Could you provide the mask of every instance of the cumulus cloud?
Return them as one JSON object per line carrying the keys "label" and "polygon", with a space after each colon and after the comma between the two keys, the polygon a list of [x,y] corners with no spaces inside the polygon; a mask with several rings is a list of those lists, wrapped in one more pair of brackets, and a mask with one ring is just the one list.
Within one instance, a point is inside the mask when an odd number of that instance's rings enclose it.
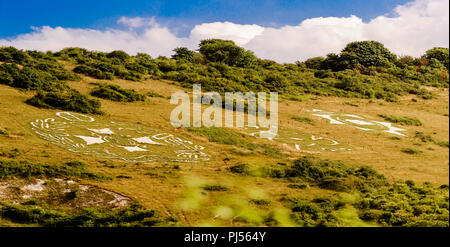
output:
{"label": "cumulus cloud", "polygon": [[150,18],[134,17],[135,18],[122,17],[117,21],[125,28],[100,30],[88,29],[53,27],[47,27],[35,28],[31,33],[20,35],[11,39],[0,39],[0,45],[17,47],[22,49],[49,50],[56,51],[66,47],[81,47],[93,50],[104,51],[123,50],[131,54],[142,52],[148,53],[153,56],[163,55],[170,56],[174,47],[185,46],[191,49],[197,49],[199,40],[207,38],[229,39],[246,48],[254,51],[257,56],[282,62],[292,62],[316,56],[324,56],[328,53],[338,53],[348,42],[366,40],[375,40],[379,41],[396,54],[419,56],[428,49],[436,46],[449,47],[449,0],[418,0],[396,7],[392,12],[375,18],[366,23],[360,18],[353,15],[349,17],[322,17],[307,19],[294,26],[285,26],[278,28],[263,27],[258,25],[244,25],[227,22],[204,23],[196,26],[192,29],[188,37],[178,37],[167,27],[161,26],[154,17]]}
{"label": "cumulus cloud", "polygon": [[199,25],[195,26],[191,31],[190,35],[190,39],[194,40],[198,40],[214,38],[224,39],[229,40],[233,40],[237,44],[241,46],[246,44],[258,35],[262,33],[265,28],[261,26],[257,25],[242,25],[229,22],[215,22],[213,23],[206,23]]}

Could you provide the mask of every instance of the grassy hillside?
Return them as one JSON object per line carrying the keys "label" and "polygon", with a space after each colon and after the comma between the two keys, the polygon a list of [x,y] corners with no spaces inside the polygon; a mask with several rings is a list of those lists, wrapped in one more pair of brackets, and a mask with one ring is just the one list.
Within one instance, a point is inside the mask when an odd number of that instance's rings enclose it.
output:
{"label": "grassy hillside", "polygon": [[[0,47],[0,123],[0,226],[37,225],[46,226],[83,225],[98,226],[117,225],[124,226],[197,225],[246,226],[448,226],[449,122],[448,62],[436,60],[436,50],[431,50],[421,58],[396,58],[372,43],[367,44],[379,57],[357,60],[361,55],[358,46],[350,45],[340,54],[293,64],[281,64],[256,58],[251,52],[239,49],[228,42],[203,42],[199,53],[178,48],[173,58],[152,58],[145,54],[130,56],[122,52],[102,53],[72,47],[56,53],[45,53]],[[29,124],[37,119],[53,118],[61,110],[81,112],[106,123],[111,121],[129,126],[142,126],[168,133],[204,146],[210,160],[198,162],[177,162],[173,160],[159,160],[144,162],[129,162],[73,152],[40,138]],[[298,150],[292,145],[283,145],[283,140],[269,140],[250,135],[248,130],[239,128],[207,129],[186,128],[174,129],[170,124],[170,114],[175,105],[169,105],[169,96],[176,91],[189,91],[193,83],[200,83],[205,91],[280,91],[279,118],[280,130],[337,140],[347,151]],[[53,178],[74,180],[76,184],[94,186],[103,190],[120,195],[133,202],[126,206],[105,210],[103,204],[94,205],[88,210],[80,210],[77,205],[95,200],[79,189],[68,192],[49,182]],[[314,109],[341,114],[351,114],[374,121],[391,122],[394,126],[405,129],[402,136],[380,131],[365,131],[350,124],[332,125],[329,120],[314,115]],[[28,195],[26,188],[34,188],[39,181],[47,181],[42,185],[49,196],[42,196],[37,192]],[[325,139],[318,146],[328,144]]]}

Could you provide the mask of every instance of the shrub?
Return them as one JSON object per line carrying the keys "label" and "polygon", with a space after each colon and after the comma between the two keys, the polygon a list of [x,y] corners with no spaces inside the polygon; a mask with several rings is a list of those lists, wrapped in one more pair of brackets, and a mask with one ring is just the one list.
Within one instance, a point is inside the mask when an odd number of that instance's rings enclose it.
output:
{"label": "shrub", "polygon": [[146,95],[149,97],[164,98],[166,97],[162,95],[155,92],[148,92]]}
{"label": "shrub", "polygon": [[235,66],[247,68],[252,66],[256,62],[256,58],[251,51],[248,51],[236,45],[233,41],[229,40],[211,39],[203,40],[199,43],[200,48],[199,50],[202,55],[203,54],[206,59],[211,62],[217,62],[226,64],[230,66]]}
{"label": "shrub", "polygon": [[400,150],[403,151],[401,152],[408,154],[421,154],[424,152],[422,151],[410,148],[405,148]]}
{"label": "shrub", "polygon": [[97,174],[92,173],[87,171],[81,166],[74,166],[68,165],[64,166],[58,165],[53,165],[37,163],[34,163],[26,161],[19,161],[13,160],[11,161],[0,161],[0,180],[5,179],[11,177],[19,177],[28,178],[33,176],[56,177],[66,177],[70,176],[84,178],[100,180],[109,180],[109,178],[103,175]]}
{"label": "shrub", "polygon": [[99,84],[91,93],[92,96],[96,96],[97,97],[114,101],[125,102],[145,101],[146,96],[142,94],[135,90],[131,89],[124,89],[117,85],[109,84]]}
{"label": "shrub", "polygon": [[228,187],[216,184],[207,184],[202,186],[202,189],[209,191],[228,191],[229,189]]}
{"label": "shrub", "polygon": [[249,174],[250,170],[249,166],[246,164],[240,164],[230,167],[230,171],[233,173],[244,174]]}
{"label": "shrub", "polygon": [[295,116],[291,117],[291,119],[296,120],[296,121],[305,123],[313,125],[314,123],[315,122],[311,119],[307,117],[302,117]]}
{"label": "shrub", "polygon": [[387,121],[394,123],[398,123],[402,125],[413,126],[421,126],[423,125],[421,121],[416,118],[403,116],[390,115],[380,114],[379,116],[386,120]]}
{"label": "shrub", "polygon": [[347,61],[350,65],[354,66],[358,64],[368,67],[369,66],[386,66],[389,62],[393,62],[396,60],[396,56],[393,54],[379,42],[375,41],[359,41],[350,43],[341,51],[341,59]]}
{"label": "shrub", "polygon": [[424,134],[423,132],[417,131],[415,133],[415,138],[417,138],[421,140],[421,141],[425,143],[432,142],[432,143],[436,142],[432,136]]}
{"label": "shrub", "polygon": [[155,226],[163,223],[168,224],[174,223],[175,219],[165,219],[160,216],[156,210],[147,210],[136,204],[124,209],[118,209],[106,212],[102,212],[96,209],[90,208],[84,208],[78,212],[70,214],[54,210],[42,208],[38,206],[28,205],[6,205],[2,207],[0,212],[1,216],[14,222],[27,223],[37,223],[42,226],[51,227],[144,227]]}
{"label": "shrub", "polygon": [[80,66],[76,66],[73,71],[76,73],[84,74],[84,75],[92,77],[98,79],[109,79],[109,80],[113,79],[113,74],[108,72],[105,73],[103,72],[99,69],[90,67],[86,65],[78,65]]}
{"label": "shrub", "polygon": [[109,58],[116,58],[121,60],[125,60],[131,57],[125,52],[120,50],[116,50],[111,52],[106,55]]}
{"label": "shrub", "polygon": [[91,114],[103,114],[100,108],[101,104],[98,100],[89,99],[84,95],[80,94],[78,91],[71,89],[73,90],[69,90],[58,92],[48,92],[40,91],[33,97],[27,100],[26,103],[37,107],[53,109],[57,109]]}
{"label": "shrub", "polygon": [[194,60],[195,52],[192,51],[185,47],[179,47],[172,50],[176,53],[173,55],[172,54],[172,58],[176,60],[184,60],[189,62],[193,62]]}
{"label": "shrub", "polygon": [[17,88],[29,90],[35,90],[56,91],[68,89],[68,85],[66,83],[58,81],[56,77],[49,73],[37,69],[29,66],[25,66],[21,69],[14,64],[0,64],[0,83]]}
{"label": "shrub", "polygon": [[271,201],[267,199],[253,199],[249,201],[251,202],[250,203],[260,206],[267,206],[271,204]]}
{"label": "shrub", "polygon": [[314,184],[322,188],[339,191],[351,191],[355,190],[360,191],[364,191],[376,187],[387,185],[387,180],[383,175],[378,173],[370,167],[364,166],[355,167],[347,165],[340,161],[321,160],[312,156],[306,156],[299,159],[295,160],[293,164],[289,166],[273,168],[259,168],[259,172],[248,172],[251,174],[263,174],[261,175],[277,178],[297,178],[309,183]]}
{"label": "shrub", "polygon": [[446,147],[449,148],[449,141],[440,141],[442,142],[438,142],[437,144],[442,147]]}
{"label": "shrub", "polygon": [[449,70],[449,48],[446,48],[436,47],[432,49],[426,51],[425,58],[430,59],[435,59],[439,61],[441,63]]}

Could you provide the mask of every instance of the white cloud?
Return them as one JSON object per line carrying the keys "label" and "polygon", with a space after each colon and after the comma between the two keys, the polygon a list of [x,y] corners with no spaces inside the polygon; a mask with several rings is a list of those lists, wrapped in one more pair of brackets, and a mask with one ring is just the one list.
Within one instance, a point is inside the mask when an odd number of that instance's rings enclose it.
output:
{"label": "white cloud", "polygon": [[241,46],[247,43],[255,37],[263,32],[265,28],[261,26],[255,25],[242,25],[229,22],[215,22],[213,23],[206,23],[196,26],[191,30],[190,37],[193,40],[198,40],[213,38],[217,38],[229,40],[233,40],[237,44]]}
{"label": "white cloud", "polygon": [[323,56],[331,52],[338,53],[348,42],[360,40],[378,40],[395,53],[403,55],[421,56],[427,49],[437,46],[449,47],[449,0],[417,0],[412,2],[396,7],[391,14],[377,17],[366,23],[356,16],[344,17],[322,17],[307,19],[295,26],[286,26],[278,28],[271,28],[254,25],[244,25],[227,22],[204,23],[196,26],[191,30],[189,37],[180,38],[176,36],[174,32],[156,22],[155,18],[129,17],[121,17],[117,22],[126,28],[100,30],[88,29],[53,27],[43,27],[34,29],[31,33],[20,35],[10,40],[0,39],[0,45],[13,46],[23,49],[49,50],[56,51],[66,47],[83,47],[88,49],[102,51],[123,50],[131,54],[142,52],[148,53],[153,56],[163,55],[170,56],[175,47],[186,46],[192,49],[197,49],[198,41],[205,38],[218,38],[234,40],[237,44],[254,51],[257,56],[283,62],[292,62],[316,56]]}

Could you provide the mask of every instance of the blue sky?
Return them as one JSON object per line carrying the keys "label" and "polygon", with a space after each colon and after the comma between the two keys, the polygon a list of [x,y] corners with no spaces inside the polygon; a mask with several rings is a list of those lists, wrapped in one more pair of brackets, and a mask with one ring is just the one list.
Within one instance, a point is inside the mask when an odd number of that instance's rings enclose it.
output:
{"label": "blue sky", "polygon": [[390,13],[395,6],[406,3],[406,0],[303,0],[287,0],[279,1],[271,0],[249,1],[240,0],[222,1],[184,1],[180,0],[172,1],[108,0],[90,0],[66,1],[56,0],[22,1],[0,0],[0,38],[12,37],[24,33],[31,32],[31,27],[52,26],[57,26],[77,28],[88,28],[103,29],[107,27],[114,27],[118,18],[124,16],[156,17],[158,21],[177,31],[179,35],[184,36],[194,25],[207,22],[226,21],[241,24],[255,24],[266,26],[296,25],[305,19],[315,17],[343,17],[351,15],[356,15],[366,21],[383,14]]}

